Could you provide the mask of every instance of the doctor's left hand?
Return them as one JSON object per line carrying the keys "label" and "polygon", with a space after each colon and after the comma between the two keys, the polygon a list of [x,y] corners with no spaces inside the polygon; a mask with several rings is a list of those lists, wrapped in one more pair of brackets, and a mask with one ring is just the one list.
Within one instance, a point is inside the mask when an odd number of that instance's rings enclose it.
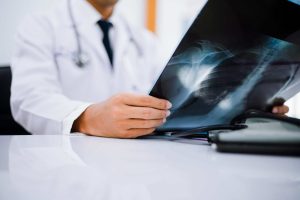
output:
{"label": "doctor's left hand", "polygon": [[119,94],[101,103],[95,104],[88,107],[74,123],[72,130],[75,132],[80,132],[89,135],[114,138],[135,138],[141,136],[150,134],[158,127],[165,123],[166,119],[170,114],[169,110],[171,107],[171,103],[166,100],[156,98],[151,96],[145,95],[123,94]]}
{"label": "doctor's left hand", "polygon": [[285,105],[281,105],[283,106],[274,106],[272,110],[272,111],[274,114],[283,115],[287,114],[289,111],[289,107]]}

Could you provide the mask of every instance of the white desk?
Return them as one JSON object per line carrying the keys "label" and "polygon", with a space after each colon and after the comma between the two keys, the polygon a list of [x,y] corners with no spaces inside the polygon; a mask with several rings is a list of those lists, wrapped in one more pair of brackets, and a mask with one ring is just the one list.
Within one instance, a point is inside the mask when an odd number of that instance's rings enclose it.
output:
{"label": "white desk", "polygon": [[153,200],[173,200],[226,199],[235,200],[256,199],[285,200],[300,199],[300,158],[293,157],[260,156],[217,153],[207,145],[199,145],[165,141],[151,140],[123,140],[99,138],[77,135],[72,136],[0,136],[0,200],[46,200],[50,199],[75,200],[79,199],[90,200]]}

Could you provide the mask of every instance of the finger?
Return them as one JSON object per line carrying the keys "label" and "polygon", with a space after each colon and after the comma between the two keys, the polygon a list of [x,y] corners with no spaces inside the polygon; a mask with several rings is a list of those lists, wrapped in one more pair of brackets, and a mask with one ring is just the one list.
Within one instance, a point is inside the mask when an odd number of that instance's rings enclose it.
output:
{"label": "finger", "polygon": [[289,107],[284,105],[282,106],[278,106],[274,107],[272,111],[274,114],[278,114],[283,115],[287,113],[288,113],[289,109]]}
{"label": "finger", "polygon": [[123,99],[123,101],[126,105],[140,107],[147,107],[164,110],[170,109],[172,106],[172,105],[169,101],[157,98],[151,96],[141,95],[125,95]]}
{"label": "finger", "polygon": [[125,136],[122,137],[124,138],[135,138],[143,136],[152,134],[155,130],[154,128],[149,128],[151,129],[132,129],[128,130]]}
{"label": "finger", "polygon": [[145,129],[154,128],[158,127],[162,125],[166,122],[166,119],[151,120],[135,119],[131,119],[123,122],[123,127],[125,127],[127,129]]}
{"label": "finger", "polygon": [[128,118],[141,119],[149,120],[158,119],[164,119],[168,117],[170,115],[170,111],[166,110],[161,110],[152,108],[142,107],[138,107],[128,106],[127,110],[126,110],[128,114]]}

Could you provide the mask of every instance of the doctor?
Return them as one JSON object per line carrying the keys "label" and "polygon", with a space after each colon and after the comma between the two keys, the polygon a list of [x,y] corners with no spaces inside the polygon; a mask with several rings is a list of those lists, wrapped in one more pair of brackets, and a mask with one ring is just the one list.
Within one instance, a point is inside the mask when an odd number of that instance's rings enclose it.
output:
{"label": "doctor", "polygon": [[[59,6],[45,14],[39,14],[29,18],[20,26],[16,40],[16,47],[12,62],[13,74],[11,104],[13,117],[30,132],[34,134],[68,134],[74,132],[79,132],[97,136],[123,138],[133,138],[152,133],[159,126],[163,124],[170,113],[171,103],[165,100],[155,98],[147,95],[164,66],[160,58],[159,50],[154,36],[145,30],[135,27],[126,20],[115,6],[118,0],[64,0]],[[289,110],[286,106],[273,108],[275,113],[284,114]]]}

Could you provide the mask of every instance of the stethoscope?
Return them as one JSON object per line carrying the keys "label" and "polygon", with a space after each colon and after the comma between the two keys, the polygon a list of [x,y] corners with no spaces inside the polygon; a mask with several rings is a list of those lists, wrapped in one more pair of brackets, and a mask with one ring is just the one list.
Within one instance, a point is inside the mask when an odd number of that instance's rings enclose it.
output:
{"label": "stethoscope", "polygon": [[[68,10],[69,16],[74,34],[76,43],[76,47],[77,49],[75,53],[72,57],[74,64],[80,68],[82,68],[88,65],[90,61],[90,59],[88,55],[83,52],[81,43],[80,36],[73,13],[71,2],[71,0],[68,0]],[[143,50],[140,46],[136,39],[134,39],[133,34],[127,23],[125,22],[127,30],[130,34],[130,41],[135,47],[138,53],[138,56],[141,57],[143,56]]]}

